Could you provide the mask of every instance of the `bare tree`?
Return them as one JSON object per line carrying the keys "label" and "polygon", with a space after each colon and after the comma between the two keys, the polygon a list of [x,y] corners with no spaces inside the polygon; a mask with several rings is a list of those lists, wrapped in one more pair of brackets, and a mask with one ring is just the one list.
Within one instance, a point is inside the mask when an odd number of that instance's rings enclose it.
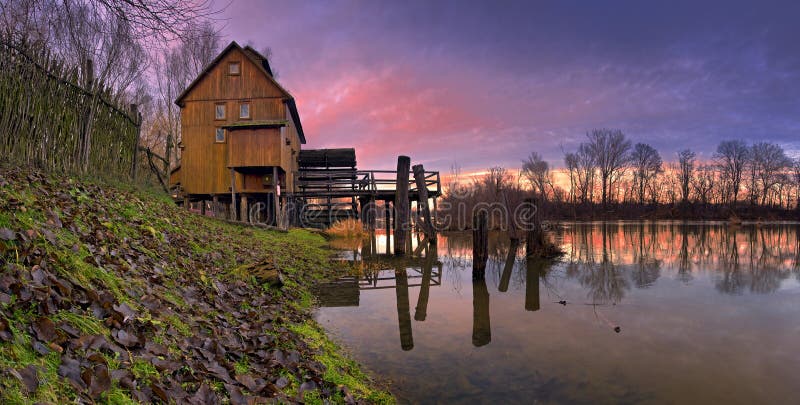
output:
{"label": "bare tree", "polygon": [[709,203],[714,188],[715,180],[715,174],[714,167],[706,164],[699,165],[695,171],[695,175],[692,180],[692,187],[694,190],[698,201],[705,205]]}
{"label": "bare tree", "polygon": [[761,205],[766,204],[769,192],[779,181],[779,174],[791,165],[791,161],[786,155],[783,149],[779,145],[766,142],[760,142],[752,145],[751,150],[750,168],[751,172],[751,198],[754,203],[758,196],[758,187],[760,186]]}
{"label": "bare tree", "polygon": [[543,200],[547,200],[547,188],[552,187],[552,183],[549,168],[549,164],[543,160],[541,155],[536,152],[532,152],[527,159],[523,160],[522,170],[522,174],[528,181],[534,191],[538,193]]}
{"label": "bare tree", "polygon": [[588,144],[582,143],[579,147],[576,153],[577,173],[577,179],[578,193],[582,202],[593,202],[593,196],[595,176],[596,169],[597,167],[595,158]]}
{"label": "bare tree", "polygon": [[637,195],[639,204],[644,204],[646,191],[650,188],[650,183],[662,170],[663,161],[658,151],[648,144],[641,143],[637,143],[634,147],[630,160],[634,168],[634,178],[636,183]]}
{"label": "bare tree", "polygon": [[741,140],[733,140],[731,141],[722,141],[717,147],[714,158],[721,173],[722,178],[726,183],[726,189],[724,198],[735,204],[738,199],[738,195],[741,187],[742,175],[748,159],[749,154],[749,150],[745,142]]}
{"label": "bare tree", "polygon": [[601,179],[602,191],[602,204],[606,204],[613,185],[623,175],[625,166],[628,161],[628,152],[631,148],[631,143],[620,130],[602,129],[596,129],[587,135],[589,141],[588,145],[593,155],[597,165]]}
{"label": "bare tree", "polygon": [[577,181],[579,165],[577,153],[569,152],[564,154],[564,162],[566,167],[568,171],[570,186],[568,194],[568,198],[570,202],[574,203],[576,198],[575,191],[577,187]]}
{"label": "bare tree", "polygon": [[685,149],[678,152],[678,170],[677,175],[680,185],[681,201],[686,204],[688,201],[690,190],[690,183],[695,165],[696,154],[689,149]]}

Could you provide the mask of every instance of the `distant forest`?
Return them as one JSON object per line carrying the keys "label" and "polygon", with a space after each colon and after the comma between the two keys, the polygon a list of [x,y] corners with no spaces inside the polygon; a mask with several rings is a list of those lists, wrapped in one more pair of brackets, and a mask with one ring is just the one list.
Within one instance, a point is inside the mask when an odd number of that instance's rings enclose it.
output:
{"label": "distant forest", "polygon": [[699,160],[695,151],[688,149],[679,151],[672,162],[666,162],[655,148],[646,143],[634,143],[619,129],[596,129],[589,132],[586,139],[576,150],[564,152],[564,174],[569,180],[557,185],[554,180],[554,171],[538,152],[534,152],[524,160],[518,173],[503,167],[488,167],[486,175],[466,179],[455,166],[442,205],[443,215],[459,209],[468,212],[478,203],[494,203],[512,210],[525,198],[535,196],[539,211],[545,219],[728,219],[761,220],[798,219],[800,211],[800,157],[792,159],[779,144],[766,142],[748,143],[742,140],[726,140],[719,143],[710,161]]}

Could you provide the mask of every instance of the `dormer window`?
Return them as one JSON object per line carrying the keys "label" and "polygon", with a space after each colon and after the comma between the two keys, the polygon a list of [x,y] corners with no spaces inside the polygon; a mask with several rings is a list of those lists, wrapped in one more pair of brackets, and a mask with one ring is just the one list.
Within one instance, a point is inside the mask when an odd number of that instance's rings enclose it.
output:
{"label": "dormer window", "polygon": [[236,61],[237,62],[229,62],[229,75],[240,75],[241,73],[241,67],[240,62]]}
{"label": "dormer window", "polygon": [[225,104],[223,103],[221,104],[216,104],[215,107],[215,119],[218,120],[224,120],[226,117]]}
{"label": "dormer window", "polygon": [[240,106],[240,111],[239,118],[242,119],[249,119],[250,117],[250,107],[249,103],[241,103]]}

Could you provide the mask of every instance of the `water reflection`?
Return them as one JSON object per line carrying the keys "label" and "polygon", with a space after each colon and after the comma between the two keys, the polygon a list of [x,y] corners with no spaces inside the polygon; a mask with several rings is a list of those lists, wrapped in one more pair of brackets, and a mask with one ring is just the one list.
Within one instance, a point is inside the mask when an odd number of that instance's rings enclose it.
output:
{"label": "water reflection", "polygon": [[[563,224],[555,228],[554,237],[566,253],[560,261],[527,260],[519,245],[502,234],[490,234],[484,279],[472,280],[471,234],[444,234],[432,246],[419,237],[410,238],[412,257],[399,259],[381,249],[390,238],[379,233],[355,244],[343,244],[355,274],[320,288],[320,305],[318,319],[337,333],[367,367],[397,382],[395,388],[402,402],[530,402],[535,399],[553,403],[699,402],[710,403],[747,402],[786,402],[793,391],[792,373],[800,367],[800,345],[796,340],[800,310],[800,224],[742,225],[734,228],[722,223],[641,222]],[[432,380],[418,370],[426,370],[440,377]]]}
{"label": "water reflection", "polygon": [[473,293],[472,299],[473,303],[473,321],[472,344],[477,347],[483,346],[491,342],[491,330],[489,304],[490,297],[485,279],[480,278],[473,280]]}

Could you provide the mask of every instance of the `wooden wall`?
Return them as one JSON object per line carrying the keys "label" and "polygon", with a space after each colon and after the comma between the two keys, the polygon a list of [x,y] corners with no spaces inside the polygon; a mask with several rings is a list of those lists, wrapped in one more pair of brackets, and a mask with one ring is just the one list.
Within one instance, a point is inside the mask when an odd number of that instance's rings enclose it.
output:
{"label": "wooden wall", "polygon": [[[230,166],[253,166],[251,158],[266,166],[276,165],[287,174],[288,191],[293,187],[292,172],[296,170],[297,152],[292,156],[292,149],[299,151],[300,142],[284,100],[286,96],[241,50],[233,49],[226,55],[202,78],[185,98],[181,114],[183,151],[181,165],[181,182],[186,194],[221,194],[230,192]],[[238,122],[270,120],[283,120],[289,117],[289,123],[285,129],[238,129],[226,132],[226,141],[222,143],[215,142],[216,128]],[[250,119],[239,119],[239,104],[245,101],[250,104]],[[223,102],[226,107],[225,120],[215,120],[215,105]],[[240,76],[228,75],[228,64],[233,61],[240,61]],[[237,173],[237,190],[243,188],[243,176]],[[232,137],[242,136],[243,142],[230,142]]]}

